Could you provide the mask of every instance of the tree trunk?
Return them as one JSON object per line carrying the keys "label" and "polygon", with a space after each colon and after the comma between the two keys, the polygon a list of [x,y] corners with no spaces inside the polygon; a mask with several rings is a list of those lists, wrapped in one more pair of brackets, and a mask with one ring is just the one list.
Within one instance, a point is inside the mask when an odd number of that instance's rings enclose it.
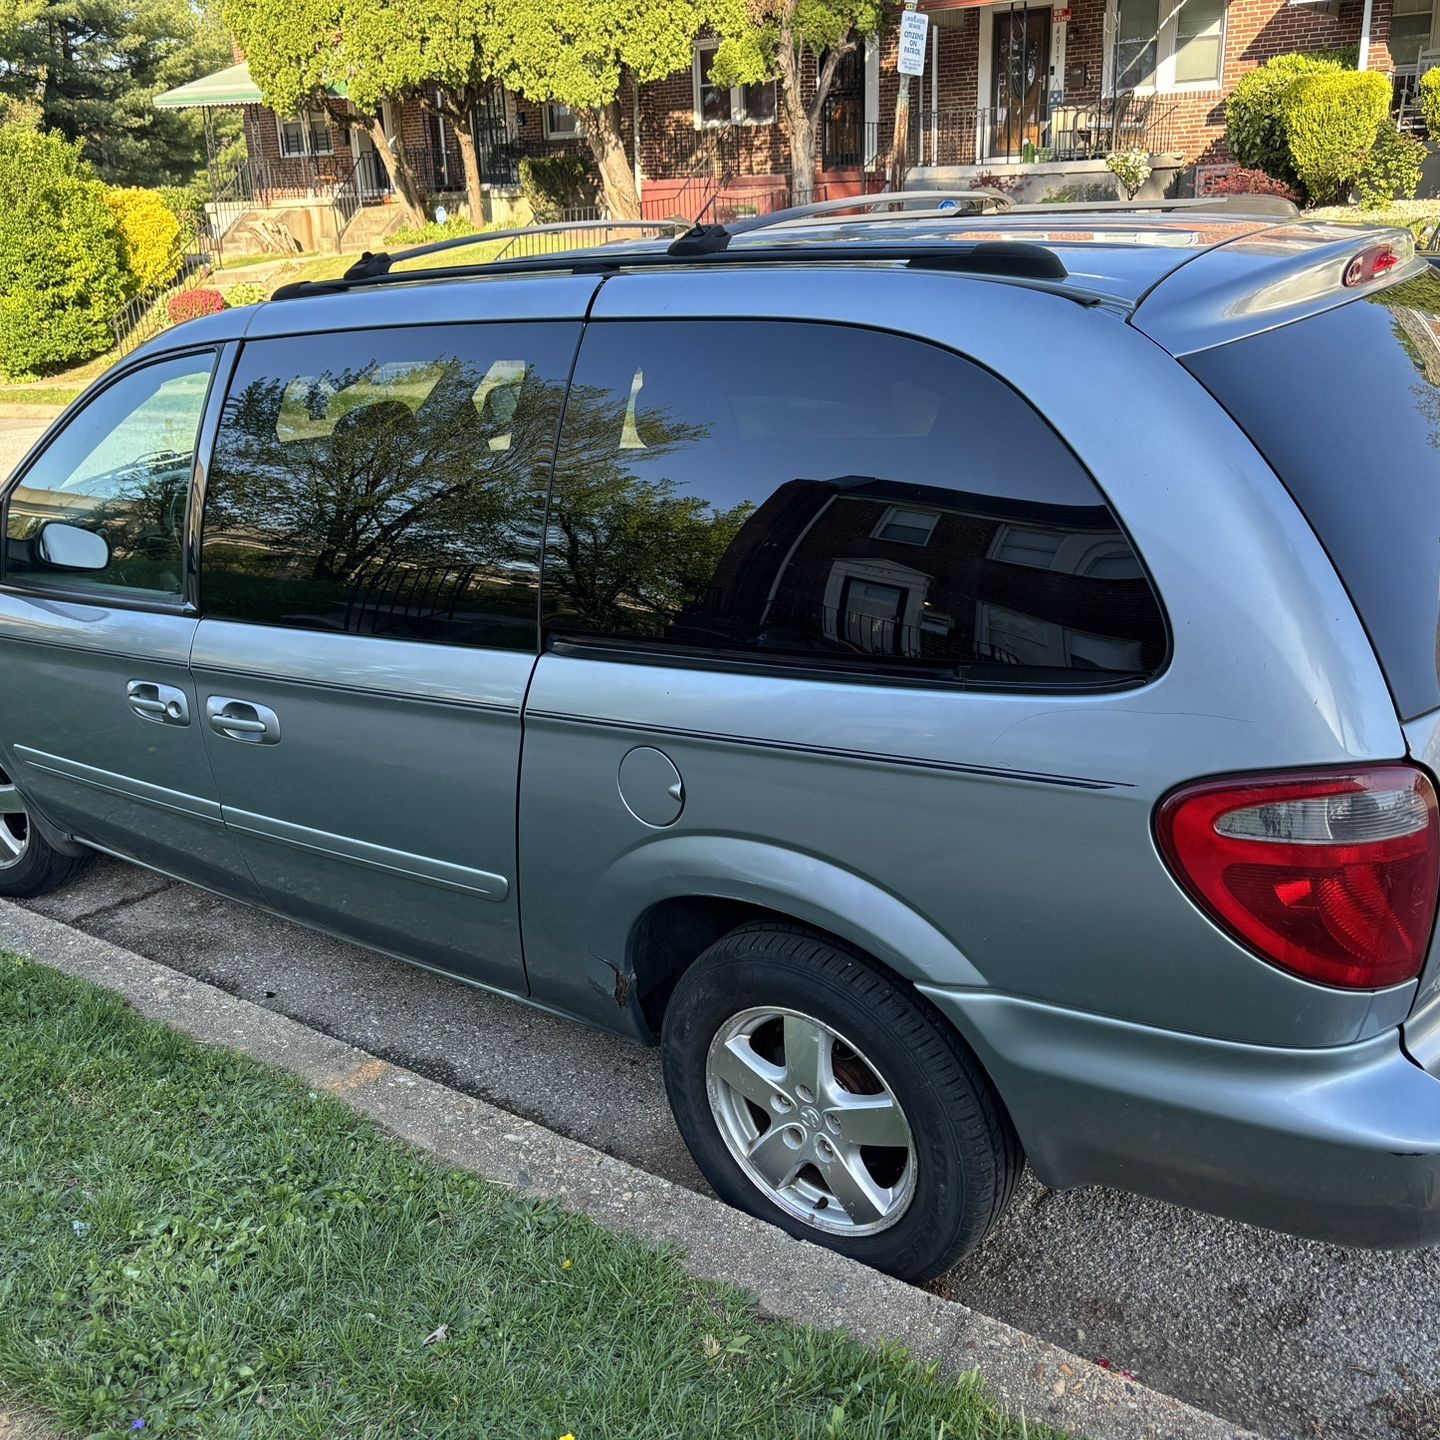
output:
{"label": "tree trunk", "polygon": [[797,206],[810,203],[814,197],[816,161],[815,154],[815,122],[803,99],[802,88],[801,51],[790,42],[789,32],[783,29],[777,53],[783,105],[791,152],[791,187],[790,204]]}
{"label": "tree trunk", "polygon": [[910,119],[910,101],[911,75],[900,75],[895,109],[892,142],[887,167],[887,189],[895,193],[903,189],[909,159],[908,150],[908,135]]}
{"label": "tree trunk", "polygon": [[420,198],[420,187],[404,153],[401,137],[397,134],[397,144],[392,147],[381,117],[367,115],[364,122],[371,139],[390,179],[391,184],[411,224],[417,227],[424,224],[425,217]]}
{"label": "tree trunk", "polygon": [[476,145],[468,124],[463,121],[455,121],[454,128],[461,159],[466,191],[468,212],[472,221],[478,228],[484,224],[484,210],[482,181]]}
{"label": "tree trunk", "polygon": [[600,172],[604,200],[610,219],[641,219],[641,209],[630,161],[626,153],[620,129],[620,104],[615,100],[604,106],[591,108],[585,112],[584,131]]}

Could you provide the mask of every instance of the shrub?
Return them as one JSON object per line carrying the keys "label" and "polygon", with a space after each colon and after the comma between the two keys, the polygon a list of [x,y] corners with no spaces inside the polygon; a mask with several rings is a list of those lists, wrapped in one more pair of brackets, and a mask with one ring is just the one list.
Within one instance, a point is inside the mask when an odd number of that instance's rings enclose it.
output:
{"label": "shrub", "polygon": [[243,282],[230,286],[224,293],[224,301],[227,308],[234,308],[263,302],[269,298],[270,288],[260,282]]}
{"label": "shrub", "polygon": [[468,214],[449,214],[443,222],[432,219],[419,226],[412,226],[392,231],[387,240],[397,246],[408,246],[425,244],[448,239],[466,236],[476,232],[478,227]]}
{"label": "shrub", "polygon": [[1421,76],[1418,87],[1420,106],[1430,139],[1440,141],[1440,68],[1432,68]]}
{"label": "shrub", "polygon": [[142,292],[171,279],[178,273],[183,261],[180,221],[159,192],[140,188],[116,188],[106,191],[106,203],[115,217],[125,244],[126,260],[135,291]]}
{"label": "shrub", "polygon": [[1382,123],[1368,159],[1356,180],[1355,187],[1360,204],[1367,208],[1381,207],[1396,199],[1413,199],[1419,184],[1422,168],[1428,153],[1423,142],[1400,131],[1393,121],[1387,118]]}
{"label": "shrub", "polygon": [[167,307],[168,315],[172,324],[178,324],[203,315],[219,313],[225,308],[225,300],[219,291],[207,288],[192,288],[180,292],[169,299]]}
{"label": "shrub", "polygon": [[105,190],[75,143],[22,125],[0,125],[0,371],[15,379],[61,368],[101,353],[114,343],[111,323],[126,298],[128,276],[121,233],[105,199]]}
{"label": "shrub", "polygon": [[1106,166],[1125,190],[1128,199],[1133,199],[1148,180],[1152,172],[1148,150],[1143,147],[1113,151],[1105,159]]}
{"label": "shrub", "polygon": [[1292,164],[1309,197],[1319,203],[1343,196],[1365,168],[1391,102],[1391,84],[1387,76],[1374,72],[1338,71],[1307,76],[1291,88],[1283,115]]}
{"label": "shrub", "polygon": [[1203,193],[1207,196],[1240,195],[1249,194],[1278,196],[1299,204],[1301,196],[1293,187],[1259,170],[1238,168],[1226,174],[1214,177],[1206,185]]}
{"label": "shrub", "polygon": [[562,219],[562,211],[595,204],[596,188],[591,171],[583,157],[576,155],[555,155],[544,157],[525,157],[520,160],[519,171],[522,193],[531,206],[536,221],[544,223]]}
{"label": "shrub", "polygon": [[1258,170],[1295,188],[1299,178],[1293,166],[1284,115],[1293,88],[1314,75],[1340,73],[1341,63],[1332,57],[1285,53],[1241,77],[1225,106],[1227,146],[1241,169]]}

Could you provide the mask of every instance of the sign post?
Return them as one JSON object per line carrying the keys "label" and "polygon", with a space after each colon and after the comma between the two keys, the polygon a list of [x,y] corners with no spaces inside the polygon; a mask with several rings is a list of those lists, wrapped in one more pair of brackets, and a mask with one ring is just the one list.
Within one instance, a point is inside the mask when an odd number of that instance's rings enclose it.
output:
{"label": "sign post", "polygon": [[905,173],[908,163],[908,137],[910,121],[910,91],[911,77],[923,74],[929,17],[916,12],[916,0],[905,0],[906,9],[901,14],[897,68],[899,78],[887,175],[887,188],[892,191],[903,190]]}

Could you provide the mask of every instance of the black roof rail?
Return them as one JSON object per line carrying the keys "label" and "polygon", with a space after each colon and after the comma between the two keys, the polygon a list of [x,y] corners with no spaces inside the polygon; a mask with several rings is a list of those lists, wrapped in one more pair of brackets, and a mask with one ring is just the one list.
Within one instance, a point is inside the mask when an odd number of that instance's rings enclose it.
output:
{"label": "black roof rail", "polygon": [[550,254],[424,270],[370,273],[328,281],[298,282],[275,291],[273,301],[425,281],[534,273],[613,274],[622,269],[652,269],[687,265],[839,264],[878,263],[903,264],[913,269],[981,275],[1058,290],[1083,303],[1110,302],[1110,297],[1072,285],[1062,259],[1049,248],[1025,241],[862,243],[821,240],[798,245],[745,246],[732,250],[721,248],[674,254],[671,249],[554,252]]}
{"label": "black roof rail", "polygon": [[[671,243],[671,253],[678,257],[690,257],[723,251],[733,237],[805,219],[832,216],[844,219],[843,212],[857,209],[872,210],[883,205],[891,210],[890,214],[852,217],[858,220],[925,218],[957,211],[961,204],[979,205],[982,209],[966,213],[984,213],[984,206],[993,206],[997,212],[1011,210],[1013,201],[997,189],[957,189],[890,191],[829,199],[783,209],[734,221],[728,224],[697,225]],[[914,210],[893,210],[897,206],[915,206]]]}
{"label": "black roof rail", "polygon": [[463,248],[478,244],[550,233],[600,231],[664,230],[688,227],[692,223],[682,217],[657,220],[610,220],[562,221],[495,231],[478,231],[437,241],[395,252],[365,252],[344,274],[344,279],[365,279],[388,273],[393,264],[456,248]]}

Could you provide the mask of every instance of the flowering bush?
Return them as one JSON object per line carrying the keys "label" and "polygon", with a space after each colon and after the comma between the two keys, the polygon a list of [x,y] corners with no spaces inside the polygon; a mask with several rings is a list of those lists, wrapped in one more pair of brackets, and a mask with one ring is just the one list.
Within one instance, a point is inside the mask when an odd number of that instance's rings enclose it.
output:
{"label": "flowering bush", "polygon": [[1113,151],[1106,156],[1105,165],[1115,175],[1126,192],[1128,198],[1132,200],[1149,179],[1152,172],[1147,149],[1138,147],[1130,149]]}
{"label": "flowering bush", "polygon": [[1299,204],[1301,198],[1296,190],[1284,181],[1275,178],[1260,170],[1237,168],[1231,172],[1211,178],[1204,186],[1204,196],[1216,196],[1249,194],[1278,196]]}
{"label": "flowering bush", "polygon": [[180,220],[159,192],[136,187],[112,188],[105,193],[105,203],[115,217],[125,244],[126,258],[136,292],[144,292],[178,274],[183,260],[181,241],[182,229]]}
{"label": "flowering bush", "polygon": [[170,299],[167,308],[171,324],[177,324],[203,315],[219,313],[226,307],[221,293],[212,289],[194,288],[182,291]]}

